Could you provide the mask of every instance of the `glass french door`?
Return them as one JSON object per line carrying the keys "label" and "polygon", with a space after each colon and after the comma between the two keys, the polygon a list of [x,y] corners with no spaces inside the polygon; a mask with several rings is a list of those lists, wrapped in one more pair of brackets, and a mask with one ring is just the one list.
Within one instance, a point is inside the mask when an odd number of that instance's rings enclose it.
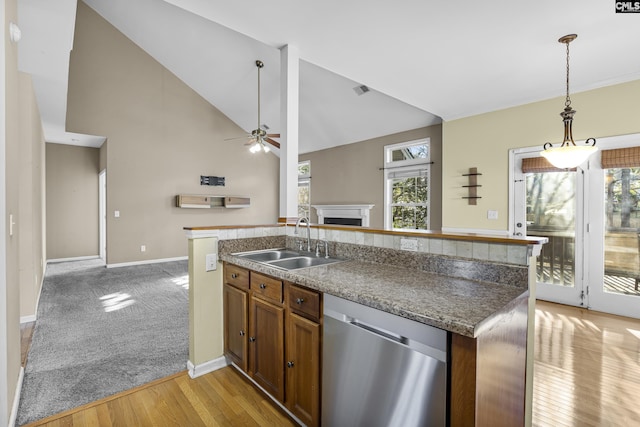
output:
{"label": "glass french door", "polygon": [[515,234],[547,237],[548,243],[543,246],[541,253],[536,260],[536,297],[540,299],[576,306],[585,305],[586,296],[583,271],[584,238],[583,201],[582,192],[584,185],[584,176],[578,172],[541,172],[524,174],[520,171],[515,177],[515,195],[517,202],[515,207]]}
{"label": "glass french door", "polygon": [[595,310],[632,317],[640,318],[640,167],[610,168],[601,168],[599,154],[590,161],[589,175],[593,190],[589,202],[589,209],[592,213],[592,237],[594,249],[590,255],[594,262],[588,266],[589,282],[589,307]]}
{"label": "glass french door", "polygon": [[512,150],[511,165],[512,169],[511,206],[512,230],[515,235],[542,236],[549,238],[536,260],[536,298],[640,319],[640,164],[636,167],[602,168],[601,150],[640,146],[640,134],[628,136],[607,138],[598,142],[601,149],[575,171],[522,173],[522,158],[537,157],[539,150],[527,149]]}

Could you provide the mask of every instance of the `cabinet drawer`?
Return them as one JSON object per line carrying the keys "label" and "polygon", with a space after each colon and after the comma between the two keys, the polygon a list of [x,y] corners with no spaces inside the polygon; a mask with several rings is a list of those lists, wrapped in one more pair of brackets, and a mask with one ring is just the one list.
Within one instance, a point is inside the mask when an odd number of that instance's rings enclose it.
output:
{"label": "cabinet drawer", "polygon": [[250,281],[251,285],[251,289],[254,293],[254,295],[268,299],[281,304],[283,300],[283,284],[281,280],[269,277],[255,272],[251,272]]}
{"label": "cabinet drawer", "polygon": [[233,265],[229,264],[225,264],[224,268],[225,282],[241,289],[249,290],[249,270]]}
{"label": "cabinet drawer", "polygon": [[310,290],[294,285],[290,285],[288,293],[288,305],[289,309],[295,312],[312,317],[316,322],[320,317],[320,293],[315,291]]}

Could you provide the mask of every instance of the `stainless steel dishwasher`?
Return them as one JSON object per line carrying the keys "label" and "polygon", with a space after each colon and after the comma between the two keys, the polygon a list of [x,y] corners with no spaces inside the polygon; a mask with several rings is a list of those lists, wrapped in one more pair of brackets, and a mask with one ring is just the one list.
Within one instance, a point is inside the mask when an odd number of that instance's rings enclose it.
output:
{"label": "stainless steel dishwasher", "polygon": [[323,369],[322,380],[322,425],[327,427],[376,426],[446,426],[447,378],[447,332],[436,328],[330,295],[324,294]]}

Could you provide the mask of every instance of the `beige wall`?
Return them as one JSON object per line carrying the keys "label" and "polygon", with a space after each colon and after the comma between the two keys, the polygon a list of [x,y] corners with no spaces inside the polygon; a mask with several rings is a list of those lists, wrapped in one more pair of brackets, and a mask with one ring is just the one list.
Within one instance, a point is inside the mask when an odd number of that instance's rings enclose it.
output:
{"label": "beige wall", "polygon": [[[187,245],[183,230],[184,226],[273,223],[278,218],[278,158],[273,155],[252,155],[241,141],[225,142],[225,138],[236,137],[246,133],[83,3],[79,1],[73,51],[71,56],[68,98],[67,127],[69,131],[107,136],[109,142],[106,152],[107,188],[107,260],[108,264],[187,256]],[[251,207],[240,209],[180,209],[173,206],[176,194],[241,195],[251,197]],[[226,187],[204,187],[199,184],[200,175],[226,176]],[[114,218],[114,210],[120,211],[120,218]],[[141,252],[140,245],[146,245],[146,252]]]}
{"label": "beige wall", "polygon": [[2,316],[0,338],[0,360],[2,364],[0,368],[0,422],[7,426],[16,390],[20,369],[20,331],[19,322],[20,318],[18,230],[14,230],[13,236],[9,236],[9,215],[13,215],[15,224],[19,222],[19,133],[19,77],[17,63],[17,45],[11,42],[7,35],[9,22],[17,22],[17,0],[6,0],[2,5],[2,18],[3,35],[0,39],[3,43],[3,86],[2,94],[4,121],[1,131],[4,133],[0,147],[3,151],[0,157],[4,163],[4,173],[0,183],[3,187],[0,193],[4,198],[3,203],[5,210],[3,217],[2,240],[3,249],[0,253],[4,258],[6,269],[0,268],[1,279],[0,288],[3,294],[0,298],[0,315]]}
{"label": "beige wall", "polygon": [[[311,160],[311,204],[376,204],[371,213],[370,224],[372,228],[384,229],[384,174],[381,169],[384,161],[384,146],[429,137],[431,142],[431,155],[434,162],[431,171],[432,202],[431,207],[431,228],[436,230],[440,228],[441,220],[441,163],[442,129],[441,125],[435,125],[360,142],[299,155],[299,161]],[[312,222],[317,222],[316,210],[312,208]]]}
{"label": "beige wall", "polygon": [[[562,97],[443,123],[443,227],[478,229],[483,230],[508,230],[508,152],[510,148],[541,147],[547,141],[554,143],[561,142],[563,134],[562,118],[558,115],[565,105]],[[599,138],[640,132],[640,80],[580,93],[572,94],[572,106],[577,110],[573,128],[575,141],[582,141],[590,137]],[[461,175],[467,172],[469,167],[476,167],[483,175],[479,179],[478,193],[482,197],[476,206],[470,206],[462,197],[466,190],[461,187],[467,180]],[[500,213],[497,221],[487,219],[487,210],[496,210]]]}
{"label": "beige wall", "polygon": [[47,257],[51,260],[90,256],[97,256],[99,252],[98,184],[99,162],[99,149],[95,148],[46,143],[46,197],[47,219]]}
{"label": "beige wall", "polygon": [[45,169],[45,145],[43,131],[39,112],[31,79],[29,75],[20,72],[19,98],[20,110],[19,130],[20,144],[19,212],[18,230],[19,234],[19,272],[20,294],[20,317],[34,318],[36,314],[36,307],[42,283],[46,257],[44,240],[45,220],[45,193],[44,189]]}

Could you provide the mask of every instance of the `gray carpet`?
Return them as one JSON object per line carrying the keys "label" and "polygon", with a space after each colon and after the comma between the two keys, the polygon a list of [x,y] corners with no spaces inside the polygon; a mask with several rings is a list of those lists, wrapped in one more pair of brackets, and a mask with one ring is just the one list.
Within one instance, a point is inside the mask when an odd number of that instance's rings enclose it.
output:
{"label": "gray carpet", "polygon": [[188,290],[187,261],[182,261],[107,269],[94,261],[48,265],[41,294],[32,343],[28,356],[18,414],[18,425],[25,424],[149,382],[185,369],[188,356]]}

